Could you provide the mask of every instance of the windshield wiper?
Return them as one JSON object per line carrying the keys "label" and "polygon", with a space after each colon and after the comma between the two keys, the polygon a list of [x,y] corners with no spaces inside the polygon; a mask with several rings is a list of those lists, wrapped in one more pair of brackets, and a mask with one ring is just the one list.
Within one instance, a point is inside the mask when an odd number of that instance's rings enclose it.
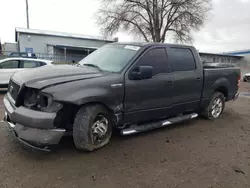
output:
{"label": "windshield wiper", "polygon": [[82,65],[87,66],[97,68],[101,71],[103,70],[97,65],[95,64],[84,64]]}

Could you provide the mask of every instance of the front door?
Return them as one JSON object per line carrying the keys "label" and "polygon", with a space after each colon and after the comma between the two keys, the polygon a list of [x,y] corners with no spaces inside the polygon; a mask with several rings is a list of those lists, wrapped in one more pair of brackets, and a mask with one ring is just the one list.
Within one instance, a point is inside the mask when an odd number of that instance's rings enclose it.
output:
{"label": "front door", "polygon": [[19,62],[20,64],[19,60],[10,60],[2,62],[0,64],[0,85],[5,85],[9,83],[10,78],[15,72],[19,70]]}
{"label": "front door", "polygon": [[[171,104],[172,91],[174,83],[173,82],[173,75],[169,74],[168,60],[166,51],[166,47],[155,47],[149,49],[144,52],[141,56],[134,64],[127,73],[125,79],[125,85],[124,114],[124,124],[134,123],[138,123],[162,118],[168,116],[169,112],[170,112],[172,103]],[[140,66],[153,66],[153,77],[149,79],[133,80],[129,79],[129,73]]]}

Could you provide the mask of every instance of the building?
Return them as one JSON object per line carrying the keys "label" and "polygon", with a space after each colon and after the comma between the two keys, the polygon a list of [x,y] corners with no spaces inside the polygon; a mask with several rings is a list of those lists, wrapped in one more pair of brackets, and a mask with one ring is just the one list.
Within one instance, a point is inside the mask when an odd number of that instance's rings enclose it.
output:
{"label": "building", "polygon": [[12,52],[17,52],[18,51],[17,47],[17,43],[12,43],[6,42],[2,44],[2,49],[3,55],[8,56],[6,55],[10,55],[8,54]]}
{"label": "building", "polygon": [[236,65],[240,67],[241,69],[242,76],[245,74],[250,72],[250,50],[243,50],[239,51],[225,52],[221,54],[207,53],[202,53],[204,52],[199,53],[202,61],[204,63],[208,62],[209,63],[231,63]]}
{"label": "building", "polygon": [[240,63],[244,57],[245,56],[238,55],[228,54],[224,54],[208,53],[201,52],[199,53],[201,58],[201,59],[203,63],[225,63],[240,64]]}
{"label": "building", "polygon": [[234,51],[229,52],[225,52],[224,54],[235,55],[239,56],[243,56],[244,57],[242,66],[249,67],[250,69],[250,49],[246,50]]}
{"label": "building", "polygon": [[15,33],[15,40],[17,43],[17,48],[19,52],[35,53],[37,57],[41,58],[50,59],[60,62],[71,62],[75,61],[76,62],[80,60],[98,48],[106,44],[118,41],[118,39],[110,40],[101,37],[70,33],[60,32],[41,30],[21,28],[16,28]]}
{"label": "building", "polygon": [[241,50],[237,51],[225,52],[225,54],[235,55],[239,56],[243,56],[244,57],[241,62],[240,67],[241,65],[241,71],[243,75],[250,72],[250,49],[246,50]]}

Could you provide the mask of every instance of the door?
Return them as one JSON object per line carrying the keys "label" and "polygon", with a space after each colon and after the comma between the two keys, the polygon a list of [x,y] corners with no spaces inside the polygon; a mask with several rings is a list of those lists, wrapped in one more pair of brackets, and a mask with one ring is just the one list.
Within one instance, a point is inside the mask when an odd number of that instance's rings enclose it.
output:
{"label": "door", "polygon": [[1,62],[0,65],[0,85],[7,85],[9,82],[11,76],[17,71],[18,71],[20,62],[19,60],[6,60],[8,61]]}
{"label": "door", "polygon": [[194,111],[198,108],[200,103],[203,83],[203,73],[202,68],[200,62],[196,62],[192,50],[188,48],[172,47],[174,48],[170,48],[169,54],[171,55],[169,62],[170,62],[171,72],[173,72],[174,78],[173,99],[172,97],[173,105],[173,110],[177,112],[177,113],[190,112]]}
{"label": "door", "polygon": [[[124,109],[124,124],[133,123],[138,123],[162,118],[168,116],[172,105],[171,101],[173,84],[173,76],[169,72],[168,61],[165,47],[156,47],[146,50],[141,56],[132,66],[125,77],[125,88]],[[139,66],[152,66],[153,70],[153,77],[149,79],[133,80],[129,78],[129,74],[134,70],[138,69]]]}

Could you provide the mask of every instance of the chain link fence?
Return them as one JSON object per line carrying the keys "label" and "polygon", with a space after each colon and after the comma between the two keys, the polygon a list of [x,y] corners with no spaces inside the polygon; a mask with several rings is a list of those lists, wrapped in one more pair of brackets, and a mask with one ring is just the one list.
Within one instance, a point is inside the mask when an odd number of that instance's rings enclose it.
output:
{"label": "chain link fence", "polygon": [[5,58],[16,57],[33,58],[49,60],[53,61],[56,64],[67,64],[76,63],[78,62],[87,56],[88,55],[83,55],[67,54],[65,55],[61,54],[55,55],[55,54],[37,53],[30,54],[25,52],[15,52],[7,51],[3,51],[1,52],[0,53],[0,60]]}

